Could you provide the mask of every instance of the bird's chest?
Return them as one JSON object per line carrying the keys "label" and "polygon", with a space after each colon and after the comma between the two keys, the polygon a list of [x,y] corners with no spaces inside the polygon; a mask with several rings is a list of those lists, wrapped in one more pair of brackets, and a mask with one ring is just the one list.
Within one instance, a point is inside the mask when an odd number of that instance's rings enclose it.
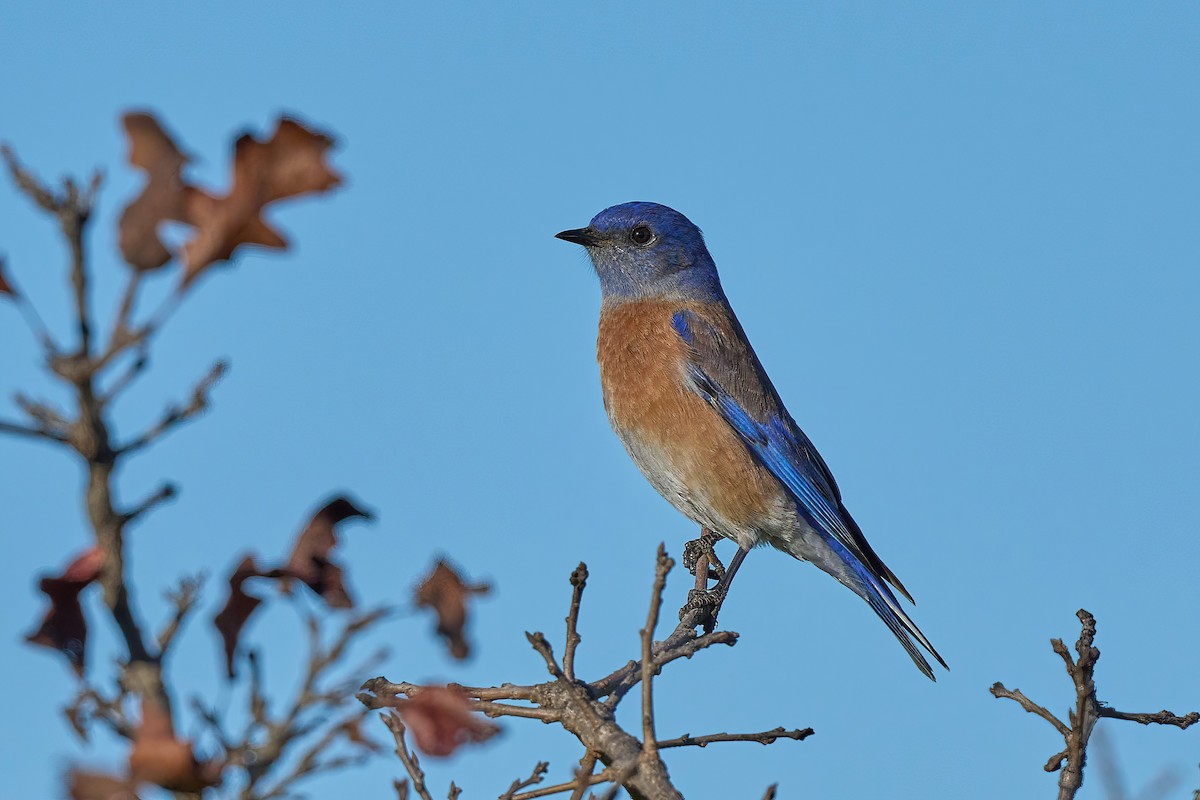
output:
{"label": "bird's chest", "polygon": [[666,493],[664,483],[671,483],[673,475],[683,470],[691,456],[688,451],[697,410],[694,405],[698,399],[685,387],[685,347],[668,323],[676,307],[662,304],[637,303],[606,310],[602,314],[597,346],[597,353],[605,408],[613,429],[629,451],[632,458],[660,492]]}
{"label": "bird's chest", "polygon": [[605,406],[611,425],[632,459],[654,488],[682,513],[717,532],[741,540],[766,519],[778,513],[778,488],[758,474],[757,467],[732,430],[687,383],[687,346],[671,326],[671,316],[680,308],[675,304],[639,303],[602,312],[597,351]]}

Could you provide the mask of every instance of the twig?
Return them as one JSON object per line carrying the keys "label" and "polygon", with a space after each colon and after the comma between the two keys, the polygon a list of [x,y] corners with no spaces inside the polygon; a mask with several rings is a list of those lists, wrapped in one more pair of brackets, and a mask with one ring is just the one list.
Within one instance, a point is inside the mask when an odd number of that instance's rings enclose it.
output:
{"label": "twig", "polygon": [[788,739],[801,741],[814,734],[815,730],[811,728],[799,729],[786,729],[781,726],[768,731],[740,734],[719,733],[695,737],[686,734],[675,739],[661,741],[657,744],[660,749],[687,746],[705,747],[709,744],[719,742],[754,742],[766,745],[771,744],[780,739]]}
{"label": "twig", "polygon": [[548,762],[540,761],[535,766],[529,777],[524,779],[516,779],[504,793],[499,796],[498,800],[513,800],[513,797],[521,790],[531,786],[536,785],[542,782],[549,767]]}
{"label": "twig", "polygon": [[179,489],[173,484],[168,482],[162,484],[156,491],[128,511],[121,514],[126,524],[133,522],[160,504],[175,497]]}
{"label": "twig", "polygon": [[569,800],[583,800],[583,796],[592,782],[595,766],[598,760],[598,756],[594,751],[588,750],[580,761],[580,766],[577,771],[574,790]]}
{"label": "twig", "polygon": [[1002,683],[998,682],[991,687],[990,692],[994,697],[1011,699],[1017,702],[1025,711],[1038,715],[1054,726],[1059,733],[1065,737],[1070,735],[1070,728],[1066,725],[1047,709],[1035,703],[1031,700],[1018,689],[1008,690]]}
{"label": "twig", "polygon": [[202,573],[193,577],[186,577],[181,580],[178,588],[167,592],[166,597],[174,608],[174,612],[169,622],[157,636],[158,656],[160,660],[165,658],[174,639],[186,618],[198,603],[205,578]]}
{"label": "twig", "polygon": [[68,439],[65,435],[42,426],[38,427],[30,427],[17,423],[0,420],[0,433],[35,439],[44,439],[60,443],[68,443]]}
{"label": "twig", "polygon": [[145,370],[149,363],[148,352],[143,349],[130,363],[127,369],[110,384],[108,388],[98,399],[101,406],[106,406],[113,402],[124,390],[128,388],[139,375]]}
{"label": "twig", "polygon": [[185,406],[170,406],[158,423],[131,441],[117,448],[117,452],[122,455],[127,455],[146,447],[172,430],[172,429],[198,415],[208,408],[210,391],[228,369],[227,363],[219,360],[194,387],[188,402]]}
{"label": "twig", "polygon": [[404,740],[406,728],[397,711],[393,710],[379,715],[392,734],[396,744],[395,753],[405,767],[409,775],[413,789],[423,800],[434,800],[425,785],[425,775],[419,764],[419,760],[415,753],[411,753],[406,746]]}
{"label": "twig", "polygon": [[511,800],[532,800],[536,798],[573,791],[583,792],[591,786],[609,781],[616,777],[616,773],[610,770],[606,770],[586,777],[577,777],[571,781],[540,788],[512,796]]}
{"label": "twig", "polygon": [[653,678],[656,673],[656,667],[653,657],[653,637],[658,621],[667,576],[674,565],[674,560],[667,556],[664,544],[660,543],[657,553],[655,575],[652,591],[650,605],[645,626],[640,632],[641,648],[642,716],[643,740],[643,752],[647,758],[656,758],[658,746],[656,737],[653,702]]}
{"label": "twig", "polygon": [[1173,725],[1184,729],[1200,720],[1200,713],[1194,712],[1180,717],[1166,710],[1152,714],[1126,713],[1109,708],[1097,699],[1093,671],[1101,653],[1093,644],[1096,632],[1096,618],[1081,608],[1076,615],[1081,623],[1081,633],[1075,647],[1076,657],[1072,655],[1061,639],[1051,639],[1052,650],[1062,659],[1075,688],[1076,698],[1075,707],[1070,716],[1070,726],[1066,725],[1043,706],[1034,703],[1018,690],[1009,690],[997,682],[990,689],[994,697],[1012,699],[1028,712],[1038,715],[1054,726],[1064,739],[1065,748],[1049,758],[1044,767],[1047,772],[1061,771],[1059,778],[1059,800],[1072,800],[1082,784],[1088,744],[1096,723],[1103,717],[1134,721],[1143,724]]}
{"label": "twig", "polygon": [[568,681],[575,681],[574,663],[576,650],[581,640],[577,627],[582,595],[586,586],[588,571],[585,563],[581,562],[570,575],[570,583],[573,588],[571,604],[566,621],[566,639],[563,660],[563,671]]}
{"label": "twig", "polygon": [[1136,722],[1143,725],[1155,724],[1176,726],[1181,729],[1185,729],[1200,721],[1200,712],[1192,712],[1180,717],[1166,710],[1152,713],[1133,713],[1117,711],[1101,704],[1098,712],[1101,717],[1126,720]]}

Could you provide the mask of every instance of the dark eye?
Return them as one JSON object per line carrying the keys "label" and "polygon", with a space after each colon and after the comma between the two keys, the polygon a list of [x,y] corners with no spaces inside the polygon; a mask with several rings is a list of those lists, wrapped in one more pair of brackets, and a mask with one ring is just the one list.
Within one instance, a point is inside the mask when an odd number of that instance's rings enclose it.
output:
{"label": "dark eye", "polygon": [[645,225],[638,225],[631,230],[630,237],[631,241],[638,245],[645,245],[653,238],[653,234],[649,227]]}

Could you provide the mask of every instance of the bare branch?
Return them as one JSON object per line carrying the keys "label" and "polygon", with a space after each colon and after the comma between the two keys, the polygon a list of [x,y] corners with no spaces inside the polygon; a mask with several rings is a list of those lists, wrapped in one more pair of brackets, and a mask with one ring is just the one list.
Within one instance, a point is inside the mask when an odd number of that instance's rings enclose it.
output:
{"label": "bare branch", "polygon": [[60,443],[68,443],[68,439],[64,434],[48,429],[43,426],[35,427],[30,427],[17,423],[0,420],[0,433],[34,439],[43,439]]}
{"label": "bare branch", "polygon": [[380,713],[380,717],[393,735],[396,743],[395,753],[408,772],[414,790],[422,800],[434,800],[425,785],[425,775],[419,764],[419,760],[415,753],[409,751],[404,741],[406,728],[396,710],[385,713]]}
{"label": "bare branch", "polygon": [[576,772],[575,785],[570,800],[582,800],[587,789],[593,782],[595,766],[598,760],[598,755],[594,751],[588,750],[580,761],[580,765]]}
{"label": "bare branch", "polygon": [[128,511],[122,514],[123,519],[126,524],[133,522],[160,504],[175,497],[179,491],[174,484],[168,482],[163,484],[153,493]]}
{"label": "bare branch", "polygon": [[1181,729],[1185,729],[1200,721],[1200,712],[1191,712],[1183,716],[1178,716],[1167,710],[1151,713],[1137,713],[1123,712],[1101,705],[1099,709],[1099,716],[1136,722],[1144,725],[1155,724],[1176,726]]}
{"label": "bare branch", "polygon": [[1076,615],[1081,624],[1081,632],[1076,644],[1074,658],[1061,639],[1051,639],[1052,650],[1062,659],[1074,686],[1076,697],[1075,706],[1069,717],[1070,725],[1066,725],[1042,706],[1036,704],[1017,690],[1009,690],[999,683],[992,685],[991,692],[995,697],[1013,699],[1027,711],[1036,714],[1051,723],[1064,738],[1065,748],[1049,758],[1044,767],[1047,772],[1059,771],[1059,800],[1072,800],[1082,784],[1089,740],[1097,722],[1103,717],[1128,720],[1146,724],[1174,725],[1184,729],[1200,720],[1200,712],[1179,717],[1167,711],[1150,714],[1138,714],[1122,712],[1109,708],[1097,699],[1093,671],[1101,653],[1094,645],[1096,618],[1081,608]]}
{"label": "bare branch", "polygon": [[674,565],[674,560],[667,556],[664,544],[660,543],[657,553],[655,575],[652,591],[650,605],[645,626],[640,632],[641,648],[642,716],[643,740],[643,752],[648,759],[657,757],[657,743],[655,729],[653,702],[653,678],[656,673],[656,665],[653,658],[653,637],[658,621],[667,576]]}
{"label": "bare branch", "polygon": [[202,573],[193,577],[185,577],[180,581],[179,588],[166,592],[166,598],[173,606],[174,612],[168,623],[158,635],[157,642],[160,660],[164,659],[170,648],[184,621],[199,601],[205,578]]}
{"label": "bare branch", "polygon": [[102,407],[110,404],[139,377],[149,364],[148,352],[143,348],[130,363],[123,373],[113,380],[103,395],[99,397],[98,401]]}
{"label": "bare branch", "polygon": [[530,786],[536,785],[542,782],[549,767],[548,762],[539,761],[535,766],[529,777],[525,779],[516,779],[504,793],[499,796],[498,800],[512,800],[517,792]]}
{"label": "bare branch", "polygon": [[1054,726],[1061,735],[1068,736],[1070,732],[1070,728],[1060,720],[1051,712],[1045,708],[1036,704],[1018,689],[1010,690],[1005,687],[998,681],[990,689],[991,694],[997,698],[1006,698],[1014,700],[1025,710],[1041,717]]}
{"label": "bare branch", "polygon": [[183,407],[173,406],[169,407],[161,420],[148,430],[128,443],[117,448],[118,453],[125,455],[135,452],[151,444],[175,428],[206,410],[209,404],[209,393],[214,386],[223,376],[229,367],[225,361],[218,361],[196,385],[193,389],[187,404]]}
{"label": "bare branch", "polygon": [[588,571],[585,563],[581,562],[570,575],[570,582],[573,588],[571,604],[566,621],[566,638],[563,662],[563,671],[567,679],[571,681],[575,680],[574,662],[576,650],[581,640],[577,630],[577,626],[582,596],[588,577]]}
{"label": "bare branch", "polygon": [[686,734],[675,739],[662,741],[658,743],[659,748],[667,748],[687,746],[705,747],[709,744],[719,742],[754,742],[766,745],[771,744],[780,739],[789,739],[801,741],[814,734],[814,729],[810,728],[788,730],[781,726],[768,731],[742,734],[719,733],[695,737]]}

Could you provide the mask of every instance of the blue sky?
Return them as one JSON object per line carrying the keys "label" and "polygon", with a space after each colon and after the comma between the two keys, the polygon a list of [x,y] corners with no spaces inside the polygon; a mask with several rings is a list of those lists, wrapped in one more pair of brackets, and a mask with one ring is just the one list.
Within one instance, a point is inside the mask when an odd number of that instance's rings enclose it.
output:
{"label": "blue sky", "polygon": [[[478,656],[465,666],[444,658],[422,619],[401,617],[384,631],[396,650],[382,670],[392,679],[525,682],[543,674],[521,631],[540,628],[560,641],[571,567],[586,559],[593,575],[583,619],[582,674],[600,674],[634,656],[658,541],[677,554],[695,531],[642,480],[606,426],[593,354],[599,291],[582,252],[551,237],[619,201],[654,200],[677,207],[704,229],[733,305],[792,413],[823,452],[870,541],[920,601],[914,617],[953,667],[936,685],[922,678],[868,608],[817,570],[767,550],[748,559],[722,618],[742,642],[670,669],[658,685],[662,735],[812,725],[809,741],[671,753],[670,769],[687,797],[756,797],[775,780],[783,797],[1051,797],[1054,781],[1040,767],[1059,746],[1050,727],[986,692],[998,679],[1065,714],[1071,689],[1047,639],[1077,636],[1076,608],[1099,618],[1099,696],[1124,710],[1198,709],[1196,480],[1200,475],[1197,222],[1200,218],[1200,12],[1194,4],[1103,5],[1076,3],[644,4],[477,6],[282,3],[73,7],[24,4],[6,10],[0,136],[46,176],[103,167],[109,176],[92,239],[99,309],[110,309],[122,277],[113,223],[140,180],[124,166],[119,111],[153,107],[197,158],[196,179],[223,187],[230,136],[290,110],[338,134],[345,189],[274,214],[297,244],[287,256],[251,254],[204,280],[158,342],[149,376],[118,410],[117,429],[135,431],[222,356],[233,362],[209,415],[127,466],[121,494],[136,499],[166,477],[181,483],[182,496],[133,531],[130,553],[140,606],[155,621],[167,613],[159,593],[186,571],[212,574],[206,617],[220,600],[222,576],[243,550],[280,554],[321,497],[345,488],[381,513],[379,523],[349,529],[344,548],[356,593],[366,601],[405,603],[416,578],[440,552],[498,587],[473,620]],[[7,698],[0,767],[14,795],[52,796],[65,762],[116,763],[111,746],[80,751],[55,711],[72,693],[70,673],[50,655],[18,644],[42,607],[31,580],[86,544],[75,464],[45,447],[0,440],[0,492],[10,545],[0,576]],[[435,787],[455,778],[471,798],[494,796],[541,758],[567,775],[579,747],[552,729],[510,721],[503,739],[430,769]],[[66,321],[63,255],[48,223],[10,189],[0,190],[0,252],[52,325]],[[1179,799],[1200,785],[1200,732],[1102,725],[1131,787],[1172,769]],[[37,370],[32,343],[15,310],[0,306],[0,391],[59,396]],[[217,643],[197,616],[172,667],[177,684],[221,698]],[[253,625],[277,684],[287,686],[300,632],[283,608]],[[312,797],[387,796],[399,763],[383,757],[366,769],[312,784]],[[95,625],[95,663],[112,656],[111,630]],[[1081,797],[1104,796],[1093,771]],[[678,604],[686,584],[677,574],[667,599]]]}

